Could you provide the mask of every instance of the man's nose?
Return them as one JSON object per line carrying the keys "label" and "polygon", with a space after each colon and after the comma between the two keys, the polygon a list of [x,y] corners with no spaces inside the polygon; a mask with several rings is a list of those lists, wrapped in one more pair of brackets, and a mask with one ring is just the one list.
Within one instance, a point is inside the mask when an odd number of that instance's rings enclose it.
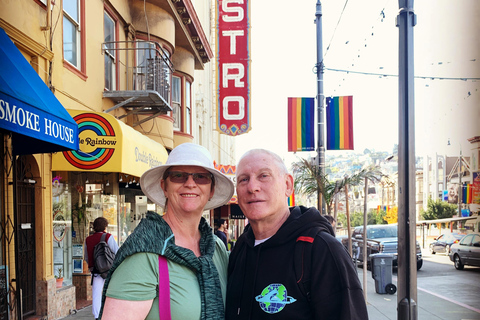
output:
{"label": "man's nose", "polygon": [[260,188],[259,185],[258,181],[255,179],[250,179],[247,185],[247,191],[251,193],[253,193],[258,192]]}

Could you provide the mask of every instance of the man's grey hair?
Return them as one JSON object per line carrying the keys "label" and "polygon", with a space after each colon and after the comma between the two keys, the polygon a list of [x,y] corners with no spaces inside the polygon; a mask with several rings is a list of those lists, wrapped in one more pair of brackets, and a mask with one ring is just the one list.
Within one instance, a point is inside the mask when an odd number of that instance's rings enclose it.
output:
{"label": "man's grey hair", "polygon": [[273,152],[265,149],[259,149],[261,148],[257,149],[252,149],[243,154],[237,164],[237,168],[240,162],[246,157],[255,154],[265,154],[271,156],[280,173],[288,174],[289,173],[287,168],[284,162],[280,156]]}

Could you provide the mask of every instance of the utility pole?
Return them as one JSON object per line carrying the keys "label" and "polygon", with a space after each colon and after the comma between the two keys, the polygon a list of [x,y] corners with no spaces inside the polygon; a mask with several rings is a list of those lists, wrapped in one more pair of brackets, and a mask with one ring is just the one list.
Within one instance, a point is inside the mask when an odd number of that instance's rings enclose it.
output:
{"label": "utility pole", "polygon": [[345,195],[345,200],[346,212],[347,222],[348,242],[348,249],[347,247],[350,256],[352,257],[352,240],[351,235],[352,235],[351,231],[350,220],[349,206],[348,197],[348,186],[346,183],[344,187]]}
{"label": "utility pole", "polygon": [[416,208],[415,185],[415,174],[416,166],[415,162],[414,83],[413,27],[416,23],[416,16],[413,9],[413,0],[399,0],[399,12],[395,23],[399,29],[399,137],[398,160],[399,169],[398,182],[399,205],[398,216],[398,267],[397,320],[414,320],[418,319],[417,295],[416,242]]}
{"label": "utility pole", "polygon": [[[367,259],[366,255],[367,251],[367,230],[368,216],[367,212],[368,190],[368,179],[369,178],[365,177],[364,198],[364,214],[363,219],[364,217],[363,228],[363,250],[364,254],[363,265],[363,270],[367,270]],[[365,301],[369,301],[367,299],[367,272],[362,272],[363,274],[363,287],[364,297]],[[359,250],[359,248],[356,249]],[[373,267],[372,270],[373,272]]]}
{"label": "utility pole", "polygon": [[[323,75],[324,71],[323,56],[322,24],[322,8],[320,0],[317,0],[316,7],[316,22],[317,50],[317,61],[316,65],[317,83],[317,126],[318,136],[317,147],[319,172],[321,179],[324,179],[325,171],[325,158],[324,135],[324,100]],[[318,207],[321,215],[325,215],[325,202],[321,193],[319,191],[318,196]]]}
{"label": "utility pole", "polygon": [[458,217],[462,217],[461,206],[463,198],[462,178],[463,173],[462,170],[462,155],[461,144],[460,146],[459,165],[459,171],[458,175],[459,179],[458,193]]}

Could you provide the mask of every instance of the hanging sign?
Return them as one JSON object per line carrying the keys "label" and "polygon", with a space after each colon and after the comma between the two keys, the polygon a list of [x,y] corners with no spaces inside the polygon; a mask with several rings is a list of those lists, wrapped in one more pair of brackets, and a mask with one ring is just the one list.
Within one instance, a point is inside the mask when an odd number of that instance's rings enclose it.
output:
{"label": "hanging sign", "polygon": [[242,134],[247,132],[251,129],[250,118],[250,33],[249,35],[250,23],[249,0],[216,0],[217,46],[217,61],[216,76],[218,89],[217,100],[217,130],[225,134],[233,136]]}

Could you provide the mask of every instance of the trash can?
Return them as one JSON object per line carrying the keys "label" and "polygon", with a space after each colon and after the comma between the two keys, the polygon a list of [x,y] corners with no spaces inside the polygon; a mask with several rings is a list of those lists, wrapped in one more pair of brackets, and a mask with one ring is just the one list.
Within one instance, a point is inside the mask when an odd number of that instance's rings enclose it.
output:
{"label": "trash can", "polygon": [[393,256],[389,254],[384,254],[378,253],[370,255],[371,261],[371,267],[372,277],[375,281],[375,287],[376,293],[383,294],[394,294],[397,288],[392,282],[392,268]]}

